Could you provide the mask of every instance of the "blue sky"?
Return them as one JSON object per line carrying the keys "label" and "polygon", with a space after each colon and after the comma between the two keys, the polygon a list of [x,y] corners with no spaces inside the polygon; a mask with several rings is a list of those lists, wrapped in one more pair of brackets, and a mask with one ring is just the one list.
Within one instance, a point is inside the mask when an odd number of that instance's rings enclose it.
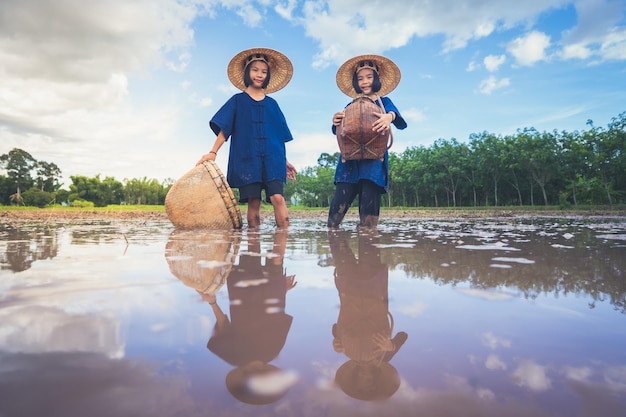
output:
{"label": "blue sky", "polygon": [[[282,108],[295,139],[287,145],[288,158],[299,170],[315,164],[320,154],[339,150],[330,129],[331,116],[350,101],[336,86],[335,73],[340,64],[352,56],[365,53],[383,54],[396,61],[403,75],[398,88],[389,95],[408,122],[408,129],[394,132],[393,152],[412,146],[429,146],[438,138],[466,141],[472,133],[489,132],[505,136],[527,126],[543,130],[585,130],[587,119],[603,127],[626,109],[626,2],[622,0],[410,0],[384,1],[354,0],[282,1],[152,0],[3,0],[0,6],[0,154],[17,147],[29,152],[37,159],[58,164],[68,185],[70,175],[128,178],[180,178],[212,145],[214,138],[207,121],[235,91],[225,73],[230,58],[243,49],[260,46],[280,50],[292,60],[295,74],[286,88],[272,95]],[[227,145],[219,153],[217,163],[226,171]]]}

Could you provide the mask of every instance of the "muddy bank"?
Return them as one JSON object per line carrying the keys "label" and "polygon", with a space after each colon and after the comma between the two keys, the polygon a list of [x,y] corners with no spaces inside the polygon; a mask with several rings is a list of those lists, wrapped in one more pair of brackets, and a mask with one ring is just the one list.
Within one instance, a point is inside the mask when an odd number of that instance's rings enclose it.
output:
{"label": "muddy bank", "polygon": [[[421,219],[428,218],[441,219],[460,218],[464,219],[526,217],[626,217],[626,208],[593,208],[583,209],[533,208],[517,208],[507,207],[498,209],[490,208],[424,208],[388,209],[384,208],[381,212],[381,219],[387,218],[402,219]],[[85,220],[138,220],[149,221],[168,220],[165,210],[127,210],[103,208],[99,209],[71,209],[67,208],[31,209],[0,208],[0,221],[5,222],[33,221],[54,222],[69,222]],[[292,220],[299,219],[318,219],[325,222],[327,214],[326,208],[301,210],[295,209],[289,209],[289,215]],[[273,218],[271,207],[263,207],[262,216],[265,220]],[[358,212],[354,207],[345,218],[357,218]],[[243,214],[245,223],[245,210]]]}

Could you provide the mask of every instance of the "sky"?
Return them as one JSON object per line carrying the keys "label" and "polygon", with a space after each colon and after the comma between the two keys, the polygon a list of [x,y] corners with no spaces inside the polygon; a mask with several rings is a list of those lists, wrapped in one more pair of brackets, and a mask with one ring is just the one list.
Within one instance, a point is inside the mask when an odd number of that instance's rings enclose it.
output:
{"label": "sky", "polygon": [[[404,131],[395,130],[392,151],[400,153],[408,147],[429,147],[439,139],[467,142],[472,134],[486,132],[504,136],[528,127],[543,131],[583,131],[590,119],[595,126],[604,127],[626,110],[626,0],[309,0],[225,0],[1,0],[0,5],[0,155],[19,147],[37,160],[54,163],[61,169],[66,189],[74,176],[174,180],[187,173],[213,144],[215,137],[207,124],[214,114],[237,91],[228,80],[226,70],[232,56],[251,47],[271,47],[289,56],[295,70],[288,86],[272,95],[279,103],[295,140],[287,143],[287,158],[299,170],[316,165],[320,154],[339,151],[331,129],[331,117],[351,100],[338,89],[334,77],[342,62],[359,54],[381,54],[393,60],[401,70],[401,82],[389,96],[409,124]],[[218,153],[217,164],[226,173],[228,142]]]}

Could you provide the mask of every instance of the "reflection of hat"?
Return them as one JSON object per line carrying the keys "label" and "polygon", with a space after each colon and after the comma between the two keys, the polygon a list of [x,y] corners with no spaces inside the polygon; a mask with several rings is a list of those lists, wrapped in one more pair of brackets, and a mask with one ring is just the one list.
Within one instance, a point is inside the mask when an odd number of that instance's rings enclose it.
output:
{"label": "reflection of hat", "polygon": [[270,69],[271,74],[270,81],[265,91],[267,94],[278,91],[286,86],[292,77],[293,71],[293,67],[291,61],[282,53],[272,49],[266,48],[252,48],[240,52],[232,58],[228,66],[227,71],[229,79],[234,86],[241,90],[247,89],[244,82],[244,74],[247,67],[251,62],[258,61],[262,61],[267,63]]}
{"label": "reflection of hat", "polygon": [[351,97],[357,97],[359,94],[355,92],[352,82],[354,73],[361,68],[370,68],[378,73],[381,84],[381,88],[377,94],[384,97],[396,88],[400,81],[401,75],[399,68],[392,60],[380,55],[367,54],[354,57],[343,63],[339,68],[336,75],[336,81],[339,88],[342,92]]}
{"label": "reflection of hat", "polygon": [[335,381],[340,387],[344,393],[353,398],[368,401],[377,401],[384,400],[392,396],[396,392],[400,385],[400,379],[397,370],[387,362],[383,362],[379,365],[369,364],[361,364],[355,361],[351,360],[342,365],[336,372]]}
{"label": "reflection of hat", "polygon": [[226,385],[229,392],[238,400],[245,403],[255,405],[260,405],[269,404],[277,401],[285,395],[288,389],[295,381],[295,377],[291,374],[287,373],[272,365],[259,361],[254,361],[244,366],[233,369],[226,375]]}
{"label": "reflection of hat", "polygon": [[185,285],[205,294],[216,294],[224,284],[231,271],[239,249],[240,236],[229,231],[213,230],[209,231],[187,230],[176,229],[171,233],[166,245],[165,256],[171,273]]}

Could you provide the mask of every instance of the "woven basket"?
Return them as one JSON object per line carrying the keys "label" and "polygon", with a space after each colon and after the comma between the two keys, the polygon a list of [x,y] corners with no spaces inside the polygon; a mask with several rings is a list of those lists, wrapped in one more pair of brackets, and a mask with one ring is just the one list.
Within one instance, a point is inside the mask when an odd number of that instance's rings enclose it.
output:
{"label": "woven basket", "polygon": [[190,170],[171,187],[165,199],[165,207],[168,218],[176,228],[238,229],[242,227],[242,217],[234,195],[231,189],[215,161],[207,161]]}
{"label": "woven basket", "polygon": [[350,160],[375,159],[383,160],[385,152],[391,147],[392,140],[391,129],[381,132],[372,131],[372,125],[379,118],[373,113],[386,113],[381,101],[378,104],[368,97],[361,96],[354,99],[344,110],[345,116],[336,131],[337,139],[343,161]]}
{"label": "woven basket", "polygon": [[199,232],[195,230],[175,230],[170,236],[166,245],[165,256],[171,272],[185,285],[205,294],[215,294],[224,285],[238,254],[241,239],[239,232],[225,231],[213,231]]}

